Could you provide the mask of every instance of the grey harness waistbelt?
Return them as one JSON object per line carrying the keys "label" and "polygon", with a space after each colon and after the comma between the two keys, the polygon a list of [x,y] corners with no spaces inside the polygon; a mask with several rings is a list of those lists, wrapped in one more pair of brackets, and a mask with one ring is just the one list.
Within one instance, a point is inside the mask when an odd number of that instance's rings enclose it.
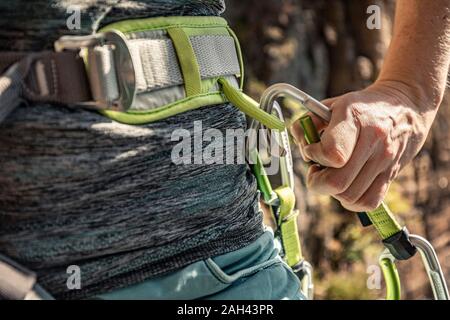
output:
{"label": "grey harness waistbelt", "polygon": [[[172,99],[166,97],[164,102],[159,97],[151,103],[148,98],[141,104],[152,108],[173,102],[183,97],[182,88],[184,81],[173,43],[162,34],[159,39],[149,39],[145,38],[124,40],[122,45],[126,42],[126,48],[118,49],[111,44],[93,46],[87,53],[88,69],[78,51],[68,50],[56,52],[24,53],[0,52],[0,123],[22,99],[37,102],[41,101],[103,109],[124,110],[135,107],[132,102],[139,101],[139,96],[158,91],[154,96],[161,95],[161,89],[169,90],[175,88]],[[191,36],[191,43],[198,61],[201,78],[206,79],[222,76],[234,76],[240,74],[240,68],[233,37],[224,35]],[[121,50],[129,54],[129,60],[118,64],[117,56],[123,59],[125,54],[115,53]],[[132,60],[132,66],[123,66]],[[136,109],[144,109],[136,103]],[[79,41],[86,41],[77,36]]]}

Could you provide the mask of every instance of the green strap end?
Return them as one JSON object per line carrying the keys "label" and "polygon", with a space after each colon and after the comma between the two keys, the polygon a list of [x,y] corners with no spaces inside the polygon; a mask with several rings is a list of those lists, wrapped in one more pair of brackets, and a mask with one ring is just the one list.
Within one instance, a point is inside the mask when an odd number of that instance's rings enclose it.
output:
{"label": "green strap end", "polygon": [[310,144],[316,143],[320,141],[320,136],[312,120],[312,119],[309,115],[305,115],[300,118],[299,121],[302,127],[304,132],[304,136],[307,143]]}
{"label": "green strap end", "polygon": [[224,78],[220,78],[218,81],[222,86],[223,91],[228,100],[235,106],[250,117],[258,121],[270,129],[283,130],[285,129],[285,124],[279,119],[275,116],[268,113],[262,110],[257,102],[234,87]]}

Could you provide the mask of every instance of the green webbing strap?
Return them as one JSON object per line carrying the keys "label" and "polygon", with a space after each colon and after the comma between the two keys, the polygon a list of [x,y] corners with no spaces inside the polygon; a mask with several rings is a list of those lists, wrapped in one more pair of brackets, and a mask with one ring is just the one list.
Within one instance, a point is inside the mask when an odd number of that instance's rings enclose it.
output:
{"label": "green webbing strap", "polygon": [[[378,207],[378,208],[372,211],[367,213],[368,216],[372,223],[383,240],[384,240],[403,230],[392,213],[384,202]],[[320,142],[320,137],[312,120],[310,116],[307,115],[300,118],[300,123],[302,127],[304,132],[305,138],[308,144]]]}
{"label": "green webbing strap", "polygon": [[258,188],[262,194],[263,198],[266,203],[270,203],[274,196],[274,192],[263,165],[259,154],[256,149],[252,150],[250,155],[251,159],[254,164],[252,167],[255,177],[257,181]]}
{"label": "green webbing strap", "polygon": [[393,214],[388,207],[383,201],[380,206],[371,212],[367,212],[367,214],[372,223],[383,240],[388,238],[401,231],[403,229],[396,220]]}
{"label": "green webbing strap", "polygon": [[244,65],[242,54],[242,52],[239,41],[236,35],[232,29],[228,27],[227,28],[230,34],[233,38],[235,42],[237,53],[241,71],[240,77],[240,81],[239,85],[240,89],[243,89],[244,83],[244,75],[245,77],[244,70],[245,70]]}
{"label": "green webbing strap", "polygon": [[286,129],[284,123],[275,116],[268,113],[259,108],[259,104],[254,100],[245,94],[241,91],[232,86],[226,79],[222,78],[218,80],[222,87],[223,91],[228,100],[234,105],[251,118],[255,119],[270,129],[282,130]]}
{"label": "green webbing strap", "polygon": [[[271,212],[275,217],[278,231],[280,235],[284,253],[284,259],[289,266],[292,267],[297,266],[303,259],[298,231],[297,222],[298,211],[294,210],[295,206],[295,195],[293,189],[287,186],[281,186],[274,190],[273,190],[269,179],[260,158],[258,151],[255,149],[250,151],[250,156],[253,164],[252,168],[257,181],[258,188],[261,192],[265,203],[271,206],[270,208]],[[274,212],[274,208],[278,207],[278,210]],[[273,201],[278,199],[278,202]]]}
{"label": "green webbing strap", "polygon": [[[294,210],[295,204],[295,195],[292,189],[286,186],[282,186],[274,190],[272,188],[258,154],[256,156],[256,162],[252,167],[257,180],[258,188],[261,192],[266,203],[270,203],[272,201],[275,194],[279,202],[277,215],[275,216],[277,227],[279,231],[284,253],[284,258],[287,264],[291,267],[298,265],[303,259],[298,231],[297,222],[298,211]],[[271,214],[275,213],[271,207]]]}
{"label": "green webbing strap", "polygon": [[182,28],[173,27],[175,28],[168,28],[167,31],[169,35],[173,42],[175,50],[176,50],[185,84],[185,90],[188,97],[197,95],[201,93],[201,77],[199,67],[195,53],[189,38],[185,32]]}
{"label": "green webbing strap", "polygon": [[302,255],[298,231],[297,222],[298,211],[294,210],[295,204],[295,195],[292,189],[286,186],[282,186],[274,190],[277,195],[280,202],[278,219],[277,224],[281,234],[281,238],[285,255],[284,259],[289,266],[293,267],[299,263],[302,259]]}

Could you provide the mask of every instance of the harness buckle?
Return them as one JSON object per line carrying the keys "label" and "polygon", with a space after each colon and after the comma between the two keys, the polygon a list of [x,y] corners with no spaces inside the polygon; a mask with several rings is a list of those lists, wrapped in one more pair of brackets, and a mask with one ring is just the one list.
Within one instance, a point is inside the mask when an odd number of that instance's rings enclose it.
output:
{"label": "harness buckle", "polygon": [[132,56],[125,37],[120,31],[109,31],[104,33],[100,33],[84,36],[63,36],[57,40],[54,44],[55,51],[60,52],[65,50],[80,51],[80,55],[84,57],[86,63],[87,73],[91,90],[93,101],[83,102],[76,104],[84,107],[96,109],[106,109],[118,111],[125,111],[130,108],[134,100],[136,93],[136,76]]}

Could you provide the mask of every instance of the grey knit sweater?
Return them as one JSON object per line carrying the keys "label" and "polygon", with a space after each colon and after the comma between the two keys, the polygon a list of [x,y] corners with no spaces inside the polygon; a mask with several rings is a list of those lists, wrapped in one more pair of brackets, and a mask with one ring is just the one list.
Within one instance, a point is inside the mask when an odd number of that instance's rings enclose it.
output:
{"label": "grey knit sweater", "polygon": [[[58,298],[84,298],[139,282],[152,277],[173,271],[195,261],[241,248],[255,239],[262,233],[262,220],[257,208],[257,196],[255,180],[246,165],[174,165],[169,157],[175,143],[170,138],[173,130],[179,127],[193,131],[193,121],[203,120],[203,130],[214,127],[220,130],[245,128],[245,118],[236,108],[228,104],[206,107],[178,115],[159,122],[138,126],[119,124],[91,111],[70,109],[63,106],[38,104],[20,107],[0,125],[0,251],[38,273],[40,283]],[[65,28],[66,7],[69,1],[21,0],[12,2],[1,2],[0,8],[3,18],[0,23],[0,50],[39,50],[50,47],[53,40],[69,31]],[[143,0],[135,1],[78,1],[86,7],[82,12],[82,34],[113,21],[130,18],[169,15],[218,15],[224,8],[222,1]],[[68,276],[66,272],[68,265],[78,265],[81,269],[81,290],[69,290],[66,285]],[[223,154],[234,145],[225,145]]]}

